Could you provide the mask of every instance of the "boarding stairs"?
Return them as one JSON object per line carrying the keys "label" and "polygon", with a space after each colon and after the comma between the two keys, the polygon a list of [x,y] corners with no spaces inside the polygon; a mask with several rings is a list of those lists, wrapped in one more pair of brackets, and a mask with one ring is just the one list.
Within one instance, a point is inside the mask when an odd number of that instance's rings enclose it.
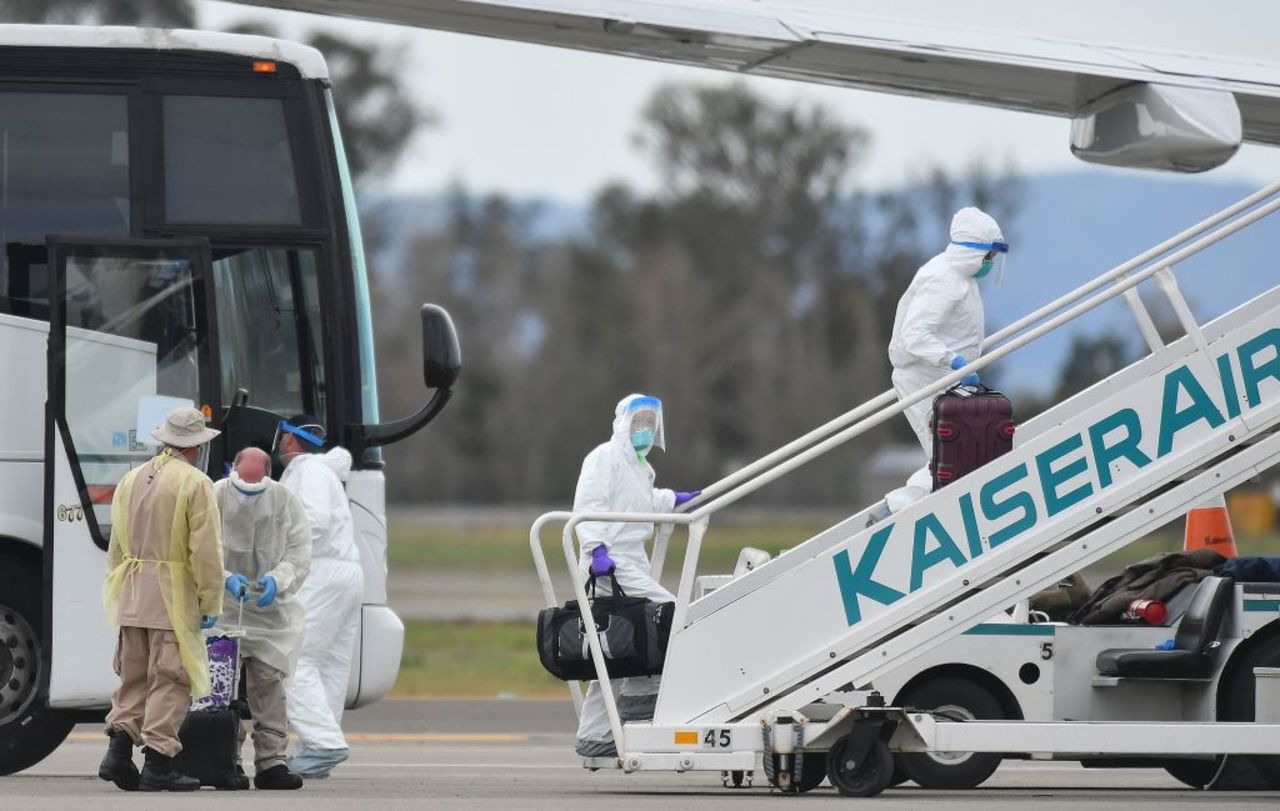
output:
{"label": "boarding stairs", "polygon": [[[771,723],[796,718],[833,694],[857,694],[884,673],[1105,556],[1280,461],[1280,286],[1201,326],[1179,291],[1173,270],[1178,264],[1280,209],[1279,181],[1133,258],[989,337],[981,359],[900,401],[890,390],[709,487],[684,512],[668,514],[548,513],[536,521],[529,537],[548,606],[558,604],[542,548],[542,529],[563,521],[561,545],[578,601],[587,602],[577,563],[575,528],[584,521],[646,521],[688,528],[672,634],[654,722],[622,726],[612,701],[607,702],[623,769],[751,769],[746,750],[769,746]],[[701,598],[693,600],[700,546],[711,516],[742,498],[950,386],[1109,301],[1123,297],[1151,351],[1136,362],[1019,426],[1012,451],[901,512],[868,526],[870,507]],[[672,730],[717,726],[748,732],[751,743],[729,751],[673,746]],[[1150,279],[1168,300],[1185,334],[1170,343],[1163,342],[1136,288]],[[660,573],[667,548],[663,539],[654,548],[653,569]],[[587,630],[599,672],[604,662],[593,628]]]}

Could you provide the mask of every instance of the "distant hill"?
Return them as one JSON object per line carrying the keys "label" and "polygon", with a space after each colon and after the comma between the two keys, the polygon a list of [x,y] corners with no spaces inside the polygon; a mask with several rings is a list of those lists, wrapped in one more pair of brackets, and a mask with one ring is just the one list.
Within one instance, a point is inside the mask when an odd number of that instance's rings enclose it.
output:
{"label": "distant hill", "polygon": [[[1209,182],[1195,178],[1090,169],[1030,176],[1025,179],[1024,207],[1016,221],[1004,225],[1013,248],[1003,285],[984,287],[989,333],[1201,220],[1255,190],[1246,184]],[[1215,316],[1280,282],[1280,217],[1279,213],[1213,247],[1179,267],[1175,274],[1195,313],[1202,319]],[[999,365],[998,382],[1006,390],[1044,393],[1053,387],[1073,333],[1115,330],[1137,341],[1132,319],[1123,303],[1112,302],[1060,332],[1047,335]],[[405,238],[419,230],[439,227],[444,221],[444,198],[384,198],[367,207],[387,234],[396,235],[384,255],[375,259],[374,267],[396,267],[405,247]],[[552,240],[583,233],[588,223],[584,205],[546,200],[521,200],[536,207],[530,228],[535,238]],[[1147,282],[1148,295],[1157,291],[1153,283]]]}

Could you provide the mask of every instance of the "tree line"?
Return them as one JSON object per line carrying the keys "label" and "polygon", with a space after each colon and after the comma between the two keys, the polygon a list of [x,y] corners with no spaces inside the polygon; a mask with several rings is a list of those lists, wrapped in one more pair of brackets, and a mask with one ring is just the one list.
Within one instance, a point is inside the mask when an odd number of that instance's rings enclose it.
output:
{"label": "tree line", "polygon": [[[536,210],[501,196],[478,197],[456,188],[449,193],[444,222],[415,231],[400,267],[381,267],[374,277],[380,388],[386,414],[406,413],[422,400],[416,332],[406,328],[422,300],[448,307],[463,340],[464,375],[449,410],[424,434],[386,450],[394,501],[568,503],[583,455],[608,436],[615,402],[638,390],[664,399],[667,451],[652,457],[661,483],[682,489],[703,486],[879,393],[890,385],[886,348],[897,301],[919,266],[946,244],[951,215],[962,205],[979,204],[1003,223],[1016,223],[1018,184],[1011,171],[977,163],[957,172],[932,167],[894,191],[870,192],[850,184],[856,166],[872,158],[870,135],[811,103],[771,101],[740,83],[675,84],[659,88],[641,111],[635,143],[663,180],[659,191],[650,194],[619,183],[604,186],[591,199],[586,233],[549,241],[533,232]],[[897,420],[767,488],[760,498],[780,504],[842,503],[863,497],[861,478],[870,452],[887,441],[911,439],[904,420]]]}

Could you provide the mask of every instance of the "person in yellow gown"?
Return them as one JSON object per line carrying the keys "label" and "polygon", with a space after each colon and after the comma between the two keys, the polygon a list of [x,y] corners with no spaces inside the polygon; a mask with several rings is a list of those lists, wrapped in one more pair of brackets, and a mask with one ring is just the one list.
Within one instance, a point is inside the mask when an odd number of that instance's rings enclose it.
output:
{"label": "person in yellow gown", "polygon": [[[182,749],[177,735],[193,697],[209,693],[208,658],[200,627],[211,627],[222,609],[224,579],[219,516],[211,481],[203,471],[210,442],[220,432],[207,427],[202,413],[194,408],[178,408],[152,434],[164,447],[158,455],[125,475],[114,493],[106,580],[103,593],[105,613],[118,634],[114,665],[120,680],[107,719],[108,751],[98,775],[125,790],[185,791],[198,789],[198,780],[173,770],[172,760]],[[139,776],[131,754],[133,744],[144,744],[144,768]]]}

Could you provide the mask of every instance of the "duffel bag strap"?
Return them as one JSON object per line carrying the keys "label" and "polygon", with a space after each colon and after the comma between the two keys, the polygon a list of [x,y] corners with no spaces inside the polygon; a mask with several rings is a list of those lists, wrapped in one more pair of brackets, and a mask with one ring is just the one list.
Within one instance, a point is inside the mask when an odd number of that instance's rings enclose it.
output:
{"label": "duffel bag strap", "polygon": [[[616,573],[612,570],[608,576],[611,582],[612,595],[618,597],[625,597],[626,595],[620,586],[616,577]],[[597,576],[593,575],[589,575],[585,585],[585,589],[590,599],[594,599],[596,595],[596,584]]]}

